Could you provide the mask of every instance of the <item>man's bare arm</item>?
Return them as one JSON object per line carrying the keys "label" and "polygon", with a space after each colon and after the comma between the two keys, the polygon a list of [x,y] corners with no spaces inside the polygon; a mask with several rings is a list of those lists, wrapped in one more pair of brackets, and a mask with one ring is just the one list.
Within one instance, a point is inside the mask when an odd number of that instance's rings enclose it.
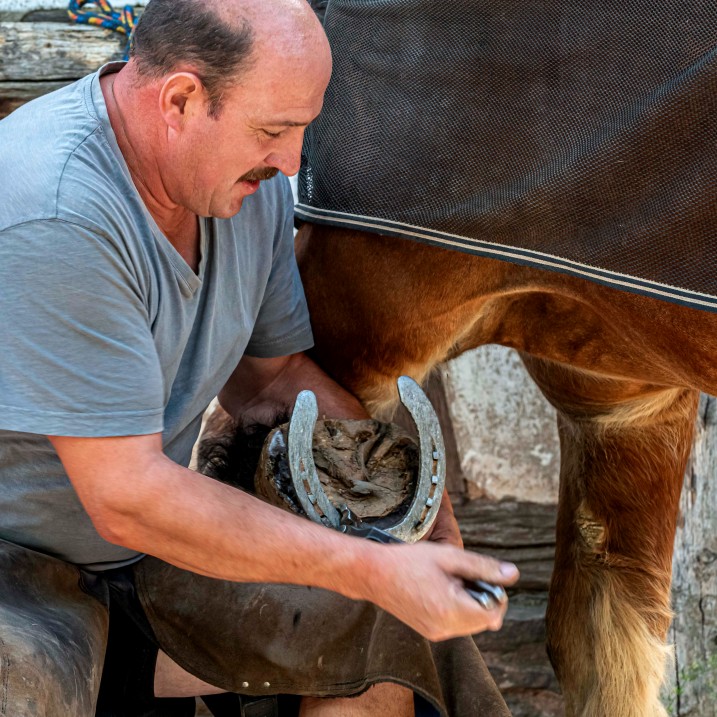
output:
{"label": "man's bare arm", "polygon": [[270,506],[247,494],[172,463],[161,451],[161,435],[108,438],[50,437],[88,514],[104,539],[157,557],[180,567],[217,578],[251,582],[283,582],[327,588],[354,599],[369,599],[433,640],[499,628],[504,609],[483,610],[462,590],[459,576],[507,584],[515,581],[518,572],[493,560],[449,547],[425,543],[401,546],[386,546],[343,535]]}
{"label": "man's bare arm", "polygon": [[[459,576],[509,584],[518,576],[515,568],[487,558],[436,545],[385,546],[342,535],[268,505],[250,495],[179,466],[162,454],[161,434],[145,436],[99,438],[50,437],[83,504],[101,535],[107,540],[155,556],[179,567],[213,577],[244,582],[283,582],[327,588],[354,599],[367,599],[379,605],[433,640],[452,636],[500,627],[504,608],[485,611],[463,592]],[[356,398],[342,389],[304,355],[274,359],[244,359],[219,397],[233,416],[271,422],[277,411],[290,407],[298,390],[309,388],[315,392],[323,415],[362,418],[367,415]]]}
{"label": "man's bare arm", "polygon": [[283,357],[267,359],[244,356],[219,396],[219,402],[226,412],[234,418],[241,418],[244,422],[254,421],[271,425],[277,414],[290,411],[298,391],[309,389],[316,393],[320,415],[331,418],[368,418],[369,416],[357,398],[334,381],[303,353]]}

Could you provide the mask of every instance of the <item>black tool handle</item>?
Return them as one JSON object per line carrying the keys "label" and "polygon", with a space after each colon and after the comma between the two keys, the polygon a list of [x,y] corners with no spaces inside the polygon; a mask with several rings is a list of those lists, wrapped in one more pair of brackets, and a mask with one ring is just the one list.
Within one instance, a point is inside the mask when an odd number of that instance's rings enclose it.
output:
{"label": "black tool handle", "polygon": [[347,534],[386,544],[391,544],[402,543],[405,542],[395,537],[386,531],[363,523],[359,526],[349,526],[345,531]]}
{"label": "black tool handle", "polygon": [[502,586],[491,584],[481,580],[468,580],[464,579],[463,584],[467,592],[486,609],[491,609],[506,602],[507,600],[507,594],[505,590]]}

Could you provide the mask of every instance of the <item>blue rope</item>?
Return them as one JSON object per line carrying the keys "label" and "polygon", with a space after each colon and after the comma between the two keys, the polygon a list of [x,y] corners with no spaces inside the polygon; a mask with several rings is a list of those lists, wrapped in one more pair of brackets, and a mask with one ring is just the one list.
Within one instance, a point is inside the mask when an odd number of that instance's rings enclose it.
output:
{"label": "blue rope", "polygon": [[69,0],[68,13],[70,20],[76,23],[94,25],[115,31],[124,34],[128,37],[123,59],[128,61],[131,42],[131,34],[135,24],[134,11],[132,5],[126,5],[120,10],[114,10],[108,0]]}

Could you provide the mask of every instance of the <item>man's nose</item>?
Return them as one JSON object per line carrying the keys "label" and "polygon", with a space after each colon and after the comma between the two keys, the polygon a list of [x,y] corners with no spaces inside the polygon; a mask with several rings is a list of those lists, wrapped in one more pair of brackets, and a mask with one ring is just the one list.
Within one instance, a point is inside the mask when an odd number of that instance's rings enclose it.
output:
{"label": "man's nose", "polygon": [[295,136],[285,141],[280,148],[276,148],[265,160],[265,163],[276,168],[287,176],[293,176],[299,171],[301,160],[301,152],[303,141],[303,132],[297,132]]}

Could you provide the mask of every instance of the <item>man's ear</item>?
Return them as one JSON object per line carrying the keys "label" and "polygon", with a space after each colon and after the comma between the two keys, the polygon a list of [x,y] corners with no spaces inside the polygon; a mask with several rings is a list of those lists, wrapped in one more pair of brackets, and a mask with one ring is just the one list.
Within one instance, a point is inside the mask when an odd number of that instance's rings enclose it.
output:
{"label": "man's ear", "polygon": [[159,108],[166,124],[175,131],[180,131],[187,119],[201,110],[206,114],[206,110],[204,106],[206,102],[206,92],[198,76],[190,72],[177,72],[167,77],[162,86],[159,97]]}

